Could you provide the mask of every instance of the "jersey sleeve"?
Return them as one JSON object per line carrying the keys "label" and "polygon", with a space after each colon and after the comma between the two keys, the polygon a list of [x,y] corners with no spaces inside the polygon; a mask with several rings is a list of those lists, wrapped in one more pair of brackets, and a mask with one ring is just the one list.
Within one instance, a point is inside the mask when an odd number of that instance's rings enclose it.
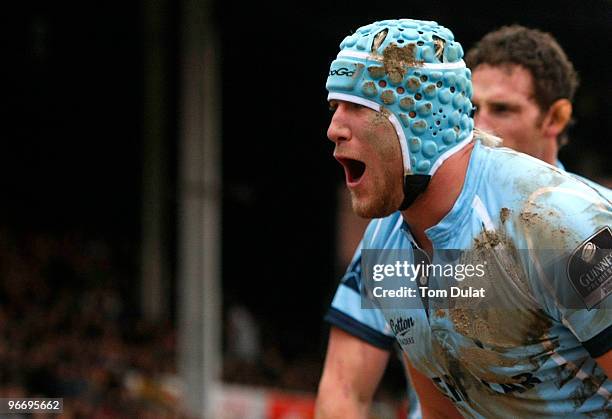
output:
{"label": "jersey sleeve", "polygon": [[559,310],[563,321],[594,359],[612,350],[612,284],[612,224],[609,219],[607,225],[599,226],[576,247],[567,258],[567,262],[556,281],[561,282],[569,282],[570,291],[578,298],[570,299],[570,304],[559,305]]}
{"label": "jersey sleeve", "polygon": [[532,268],[532,272],[539,272],[538,277],[539,298],[548,314],[561,322],[571,331],[593,358],[600,357],[612,349],[612,268],[612,204],[591,188],[570,182],[556,187],[549,188],[552,193],[544,193],[533,200],[530,214],[542,218],[538,223],[531,222],[529,249],[535,249],[536,256],[533,260],[536,266]]}
{"label": "jersey sleeve", "polygon": [[361,251],[362,245],[360,243],[348,268],[339,285],[330,307],[325,316],[325,320],[332,325],[376,347],[387,350],[392,348],[395,338],[388,327],[382,312],[378,309],[372,308],[362,308],[361,285]]}

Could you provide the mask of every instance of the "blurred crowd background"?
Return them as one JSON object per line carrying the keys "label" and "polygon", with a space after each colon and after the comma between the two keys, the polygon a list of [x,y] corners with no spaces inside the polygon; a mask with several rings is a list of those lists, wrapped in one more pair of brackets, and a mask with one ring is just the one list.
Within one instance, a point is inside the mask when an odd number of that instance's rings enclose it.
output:
{"label": "blurred crowd background", "polygon": [[[347,224],[342,172],[331,156],[332,146],[324,137],[329,118],[324,87],[327,69],[341,39],[353,29],[376,19],[406,17],[436,20],[451,29],[466,49],[488,31],[505,24],[518,23],[552,32],[574,62],[582,81],[575,103],[576,124],[570,132],[571,142],[559,155],[568,169],[606,183],[612,176],[608,135],[610,78],[605,75],[609,63],[611,3],[606,0],[577,4],[571,1],[513,2],[474,7],[466,3],[432,1],[394,7],[357,1],[289,3],[268,8],[253,2],[143,0],[139,2],[37,2],[11,6],[2,24],[7,42],[2,107],[4,119],[0,163],[0,184],[4,193],[0,213],[0,397],[64,397],[64,418],[190,417],[180,402],[185,388],[178,371],[178,278],[180,230],[180,141],[184,111],[185,32],[199,21],[185,17],[195,3],[203,11],[202,22],[215,37],[219,120],[221,183],[220,253],[223,360],[220,370],[223,383],[312,395],[316,391],[329,331],[321,320],[364,225]],[[153,317],[145,315],[142,297],[144,215],[152,204],[145,190],[152,183],[158,190],[162,244],[158,257],[164,261],[163,309]],[[400,364],[395,360],[376,399],[394,406],[402,404],[404,387]],[[162,148],[153,183],[146,157],[153,142]]]}
{"label": "blurred crowd background", "polygon": [[122,248],[113,248],[106,240],[86,236],[77,231],[54,234],[38,232],[18,233],[5,226],[0,237],[0,274],[2,278],[0,285],[0,397],[64,397],[64,416],[89,418],[148,417],[176,413],[180,386],[176,373],[175,330],[171,323],[147,323],[136,310],[129,285],[135,262]]}

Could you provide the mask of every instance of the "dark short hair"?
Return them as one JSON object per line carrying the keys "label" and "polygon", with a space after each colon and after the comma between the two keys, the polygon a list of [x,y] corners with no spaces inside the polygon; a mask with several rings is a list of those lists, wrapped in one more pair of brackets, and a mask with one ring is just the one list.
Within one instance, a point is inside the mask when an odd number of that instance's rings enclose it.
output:
{"label": "dark short hair", "polygon": [[466,56],[466,64],[473,70],[481,64],[487,64],[492,66],[515,65],[521,65],[530,72],[533,78],[535,100],[542,112],[546,112],[555,101],[562,98],[572,101],[579,82],[578,76],[572,64],[561,47],[551,34],[535,29],[531,29],[520,25],[511,25],[502,27],[487,34],[469,50]]}

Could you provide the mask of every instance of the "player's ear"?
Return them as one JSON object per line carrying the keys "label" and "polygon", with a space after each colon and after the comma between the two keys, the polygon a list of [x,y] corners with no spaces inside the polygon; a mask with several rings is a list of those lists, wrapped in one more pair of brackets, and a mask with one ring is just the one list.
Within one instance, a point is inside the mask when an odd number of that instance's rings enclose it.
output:
{"label": "player's ear", "polygon": [[572,103],[567,99],[558,99],[549,108],[543,121],[543,128],[547,136],[558,137],[565,128],[571,119],[572,113]]}

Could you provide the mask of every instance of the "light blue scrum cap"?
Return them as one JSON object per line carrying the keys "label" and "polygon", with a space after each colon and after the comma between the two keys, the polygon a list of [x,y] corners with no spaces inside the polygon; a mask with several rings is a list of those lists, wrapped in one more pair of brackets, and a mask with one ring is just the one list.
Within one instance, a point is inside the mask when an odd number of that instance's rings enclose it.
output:
{"label": "light blue scrum cap", "polygon": [[377,111],[385,113],[395,129],[399,138],[404,168],[404,185],[405,199],[401,209],[407,208],[426,187],[430,178],[444,161],[472,139],[473,126],[471,97],[472,93],[471,73],[462,59],[464,51],[450,30],[432,21],[402,19],[380,21],[362,27],[342,41],[337,59],[332,62],[326,85],[329,100],[343,100],[363,105]]}

